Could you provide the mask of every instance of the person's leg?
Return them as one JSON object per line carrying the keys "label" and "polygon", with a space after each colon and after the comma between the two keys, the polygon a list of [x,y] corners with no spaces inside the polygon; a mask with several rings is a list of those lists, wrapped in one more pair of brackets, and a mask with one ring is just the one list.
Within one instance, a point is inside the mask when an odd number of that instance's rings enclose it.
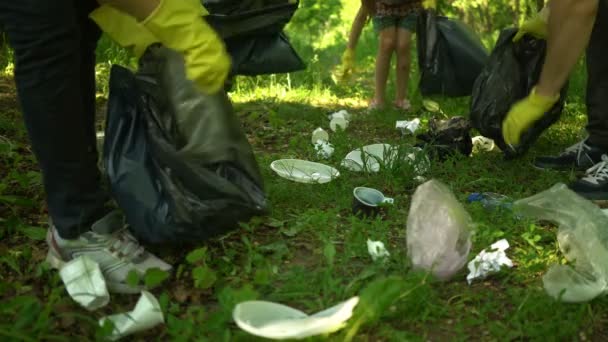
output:
{"label": "person's leg", "polygon": [[605,38],[608,33],[608,4],[604,1],[600,1],[594,27],[587,50],[587,68],[588,72],[587,95],[588,124],[587,129],[589,136],[587,140],[587,145],[596,152],[594,156],[595,165],[587,171],[586,176],[571,184],[570,188],[584,197],[594,200],[608,201],[608,158],[604,155],[608,153],[608,96],[608,62],[606,58],[608,54]]}
{"label": "person's leg", "polygon": [[588,144],[598,147],[608,153],[608,62],[606,59],[608,56],[608,46],[606,43],[606,37],[608,34],[608,4],[602,0],[599,4],[595,25],[588,45],[586,58],[588,75],[586,99],[588,118],[587,130],[589,134]]}
{"label": "person's leg", "polygon": [[374,25],[379,36],[378,50],[376,59],[375,74],[375,84],[374,99],[372,100],[371,107],[380,107],[384,106],[386,89],[391,58],[396,47],[397,31],[395,24],[395,20],[392,18],[374,18]]}
{"label": "person's leg", "polygon": [[15,53],[15,79],[25,122],[33,149],[41,169],[51,218],[61,237],[72,240],[89,229],[92,223],[108,212],[103,208],[107,198],[100,188],[100,177],[97,165],[97,156],[94,129],[94,49],[98,35],[80,28],[86,19],[83,6],[94,3],[89,0],[22,0],[18,1],[0,0],[0,18]]}
{"label": "person's leg", "polygon": [[401,109],[408,110],[410,109],[410,104],[408,100],[408,90],[411,61],[411,49],[412,33],[414,32],[416,23],[416,16],[412,14],[402,19],[399,23],[397,33],[397,44],[396,53],[397,57],[396,72],[396,85],[395,106]]}
{"label": "person's leg", "polygon": [[108,212],[104,205],[108,196],[100,189],[100,177],[97,165],[96,141],[94,131],[94,50],[99,33],[87,18],[88,11],[94,6],[93,0],[0,0],[0,26],[4,27],[15,52],[15,77],[19,98],[32,147],[41,168],[51,217],[53,224],[46,237],[49,247],[48,261],[54,268],[60,268],[64,263],[75,257],[86,255],[99,264],[110,290],[116,292],[136,293],[141,291],[141,287],[130,287],[125,280],[132,270],[142,275],[151,267],[169,271],[172,267],[145,251],[124,228],[123,219],[119,212]]}
{"label": "person's leg", "polygon": [[605,95],[608,90],[608,63],[604,60],[608,52],[608,48],[605,44],[605,36],[608,32],[608,5],[602,1],[599,5],[592,33],[587,48],[587,54],[586,58],[588,75],[586,100],[587,104],[588,118],[587,130],[589,134],[588,138],[568,148],[557,156],[544,156],[536,158],[534,165],[538,168],[543,169],[566,170],[575,169],[583,171],[600,162],[603,154],[608,152],[608,99]]}

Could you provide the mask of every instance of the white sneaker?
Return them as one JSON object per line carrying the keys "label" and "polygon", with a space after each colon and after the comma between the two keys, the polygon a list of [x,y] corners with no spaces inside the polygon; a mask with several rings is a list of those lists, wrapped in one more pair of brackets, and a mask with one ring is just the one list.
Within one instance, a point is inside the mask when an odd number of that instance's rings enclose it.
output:
{"label": "white sneaker", "polygon": [[123,225],[122,217],[119,212],[115,211],[110,213],[92,225],[92,230],[84,233],[74,240],[65,240],[60,238],[52,225],[47,234],[47,242],[49,246],[47,260],[53,268],[59,269],[65,263],[82,255],[86,256],[98,263],[106,281],[109,291],[117,293],[138,293],[145,288],[141,286],[133,287],[127,284],[126,280],[130,271],[134,270],[142,277],[148,269],[157,268],[166,272],[170,272],[173,267],[145,250]]}

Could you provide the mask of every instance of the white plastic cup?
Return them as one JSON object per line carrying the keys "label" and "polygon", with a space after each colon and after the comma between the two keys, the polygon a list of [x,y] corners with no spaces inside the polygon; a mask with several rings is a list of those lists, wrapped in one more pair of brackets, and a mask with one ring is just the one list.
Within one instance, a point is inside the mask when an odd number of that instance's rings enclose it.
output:
{"label": "white plastic cup", "polygon": [[320,128],[315,129],[312,133],[311,141],[313,145],[315,145],[320,141],[328,142],[329,140],[329,134],[323,129],[319,127]]}
{"label": "white plastic cup", "polygon": [[330,121],[330,126],[331,130],[335,132],[339,129],[344,130],[348,127],[349,123],[344,117],[335,117]]}

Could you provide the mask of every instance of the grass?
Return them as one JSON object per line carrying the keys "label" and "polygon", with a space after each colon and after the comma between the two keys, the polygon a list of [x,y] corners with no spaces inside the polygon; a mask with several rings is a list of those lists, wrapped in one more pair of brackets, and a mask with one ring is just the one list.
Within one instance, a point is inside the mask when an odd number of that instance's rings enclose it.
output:
{"label": "grass", "polygon": [[[309,65],[306,71],[285,75],[237,79],[231,98],[257,156],[272,207],[270,215],[244,224],[241,229],[190,251],[164,249],[157,252],[175,265],[176,274],[152,292],[159,298],[166,320],[166,325],[135,336],[135,340],[170,340],[247,341],[258,340],[238,329],[230,318],[235,303],[252,298],[281,302],[312,314],[358,294],[362,301],[348,325],[338,333],[310,340],[353,341],[502,340],[606,340],[607,302],[604,297],[585,304],[561,304],[544,294],[541,277],[552,263],[561,262],[554,227],[512,218],[507,212],[489,212],[477,205],[464,205],[476,224],[471,257],[502,237],[512,244],[507,253],[517,266],[469,286],[463,269],[451,282],[439,283],[424,273],[413,271],[407,257],[405,235],[410,199],[417,185],[411,169],[396,168],[369,175],[340,170],[343,175],[329,184],[317,185],[297,184],[278,177],[268,168],[271,161],[281,158],[298,158],[317,161],[309,135],[317,126],[328,128],[327,114],[344,108],[355,116],[346,132],[330,134],[336,153],[323,163],[338,167],[342,157],[351,150],[374,142],[405,146],[416,141],[411,137],[403,137],[393,128],[396,120],[420,117],[424,127],[433,114],[422,109],[422,98],[416,89],[417,73],[414,67],[410,89],[415,110],[406,115],[391,110],[369,113],[364,108],[370,95],[376,41],[370,26],[365,30],[357,54],[358,78],[342,86],[331,82],[330,67],[338,62],[355,6],[342,6],[338,0],[323,2],[306,1],[288,29],[293,42]],[[104,315],[131,310],[138,296],[113,296],[109,306],[91,314],[70,300],[56,272],[44,265],[46,215],[41,181],[22,124],[11,78],[3,77],[0,82],[0,243],[0,335],[3,340],[92,340],[101,338],[108,330],[97,326],[97,319]],[[506,162],[499,152],[482,152],[440,163],[434,162],[427,176],[446,183],[462,203],[472,191],[498,192],[516,199],[533,195],[555,184],[575,179],[572,173],[540,172],[529,166],[533,156],[557,152],[578,140],[585,121],[583,96],[585,80],[582,64],[571,79],[569,101],[561,121],[545,133],[525,158]],[[361,220],[351,216],[352,189],[357,186],[375,187],[396,200],[382,218]],[[468,99],[434,98],[448,116],[468,115]],[[366,249],[366,239],[384,241],[391,255],[387,263],[373,263]],[[105,40],[100,43],[98,60],[130,64],[128,56]],[[100,104],[105,100],[108,62],[102,62],[98,69]],[[157,282],[152,275],[146,281]],[[389,96],[395,87],[390,83]]]}

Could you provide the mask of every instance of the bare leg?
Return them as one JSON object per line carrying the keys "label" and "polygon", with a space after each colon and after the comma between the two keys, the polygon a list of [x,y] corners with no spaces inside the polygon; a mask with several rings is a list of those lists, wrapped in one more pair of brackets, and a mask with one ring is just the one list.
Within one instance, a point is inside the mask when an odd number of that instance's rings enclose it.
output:
{"label": "bare leg", "polygon": [[379,106],[384,105],[386,88],[390,63],[392,55],[396,47],[397,29],[394,27],[390,27],[380,31],[379,37],[379,44],[378,53],[376,58],[375,81],[375,93],[372,105]]}
{"label": "bare leg", "polygon": [[397,57],[396,76],[396,88],[395,105],[400,108],[405,109],[409,109],[409,103],[407,99],[409,78],[411,61],[411,43],[412,33],[408,30],[401,28],[397,29],[397,46],[396,53]]}
{"label": "bare leg", "polygon": [[598,6],[598,0],[552,0],[551,5],[551,12],[549,18],[549,30],[547,54],[539,82],[537,86],[537,93],[544,96],[555,97],[567,80],[571,71],[582,54],[588,43],[593,28]]}

